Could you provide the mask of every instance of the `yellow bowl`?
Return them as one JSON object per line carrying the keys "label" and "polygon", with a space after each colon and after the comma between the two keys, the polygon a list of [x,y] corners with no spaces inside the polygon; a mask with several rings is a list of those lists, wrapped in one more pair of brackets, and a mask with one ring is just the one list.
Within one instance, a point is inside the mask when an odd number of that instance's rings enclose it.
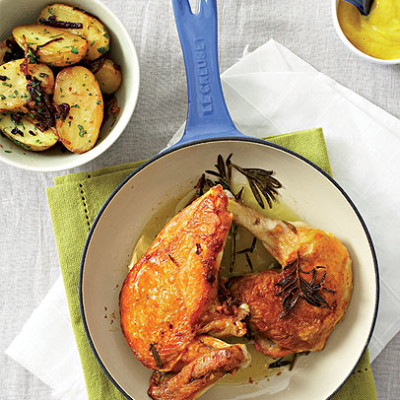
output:
{"label": "yellow bowl", "polygon": [[400,64],[400,58],[387,60],[374,57],[367,54],[363,52],[353,45],[344,33],[340,25],[338,18],[338,14],[337,10],[338,8],[339,0],[332,0],[332,11],[333,23],[336,31],[339,37],[347,48],[349,49],[358,56],[366,60],[376,63],[385,65]]}

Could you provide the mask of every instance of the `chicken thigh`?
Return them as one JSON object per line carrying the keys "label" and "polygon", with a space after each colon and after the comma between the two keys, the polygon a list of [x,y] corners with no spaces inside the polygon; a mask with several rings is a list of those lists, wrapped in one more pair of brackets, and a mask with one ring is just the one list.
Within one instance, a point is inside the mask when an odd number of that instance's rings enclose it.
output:
{"label": "chicken thigh", "polygon": [[255,337],[255,348],[259,351],[275,358],[293,353],[322,350],[335,326],[342,319],[349,304],[353,286],[351,262],[348,251],[340,241],[332,235],[301,222],[285,222],[268,218],[237,201],[230,198],[228,208],[232,211],[235,222],[250,231],[278,261],[282,267],[282,271],[268,270],[231,279],[229,286],[231,294],[238,300],[247,304],[250,309],[250,328]]}
{"label": "chicken thigh", "polygon": [[243,336],[246,332],[245,324],[241,320],[248,314],[244,307],[227,307],[218,302],[219,268],[226,239],[232,220],[232,215],[227,209],[228,200],[221,187],[217,185],[192,203],[178,214],[164,227],[148,250],[132,268],[125,280],[120,295],[120,313],[122,330],[131,349],[138,359],[147,367],[155,371],[150,381],[149,395],[154,399],[190,400],[196,398],[226,373],[232,373],[249,362],[249,356],[244,345],[229,345],[205,334],[214,332],[220,337],[228,335]]}

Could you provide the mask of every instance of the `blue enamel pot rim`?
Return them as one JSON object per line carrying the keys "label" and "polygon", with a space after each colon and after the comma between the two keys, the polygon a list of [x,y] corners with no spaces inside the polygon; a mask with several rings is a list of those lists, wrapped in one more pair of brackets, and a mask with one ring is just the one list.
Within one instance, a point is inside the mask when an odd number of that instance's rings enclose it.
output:
{"label": "blue enamel pot rim", "polygon": [[291,155],[304,162],[317,171],[339,190],[342,195],[347,201],[356,215],[363,229],[369,245],[374,266],[376,294],[374,313],[370,329],[367,340],[357,361],[347,377],[328,398],[334,396],[344,384],[354,370],[368,346],[376,323],[380,293],[378,264],[376,254],[370,234],[366,225],[360,213],[354,203],[349,196],[339,184],[329,175],[319,167],[304,157],[290,150],[276,144],[261,139],[249,137],[225,137],[221,138],[209,138],[190,142],[174,146],[155,156],[137,168],[125,178],[113,192],[102,206],[93,223],[90,229],[84,248],[80,266],[79,283],[79,299],[81,316],[85,332],[92,350],[103,371],[121,393],[129,399],[134,400],[115,380],[111,375],[106,367],[103,363],[93,343],[86,318],[83,294],[83,284],[85,264],[89,246],[92,236],[103,214],[112,200],[120,190],[123,187],[138,173],[146,169],[146,167],[165,156],[173,153],[179,150],[206,143],[226,141],[238,141],[250,143],[255,143],[280,150],[287,155]]}

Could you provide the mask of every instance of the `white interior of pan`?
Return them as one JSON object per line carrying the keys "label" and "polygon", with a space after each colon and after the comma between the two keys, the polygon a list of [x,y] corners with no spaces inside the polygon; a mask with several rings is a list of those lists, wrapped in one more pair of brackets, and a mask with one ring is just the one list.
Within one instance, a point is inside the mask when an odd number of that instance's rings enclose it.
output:
{"label": "white interior of pan", "polygon": [[236,385],[216,385],[201,397],[205,400],[259,399],[286,400],[290,397],[297,400],[324,399],[330,396],[344,381],[351,372],[362,353],[370,334],[374,321],[377,296],[376,275],[373,256],[366,233],[355,211],[338,188],[318,171],[302,160],[279,149],[256,143],[237,141],[218,141],[189,146],[160,158],[132,177],[114,196],[99,219],[87,248],[82,278],[82,301],[89,334],[101,363],[121,389],[136,400],[148,400],[147,391],[150,371],[140,364],[131,352],[119,328],[119,312],[118,308],[119,290],[128,271],[127,267],[133,247],[146,223],[165,201],[183,194],[191,189],[204,170],[214,167],[218,153],[226,157],[232,152],[235,163],[244,167],[257,167],[274,171],[285,188],[281,191],[283,201],[295,210],[308,223],[335,234],[347,246],[353,260],[354,278],[354,293],[345,319],[337,328],[330,338],[325,350],[301,358],[292,372],[256,384]]}

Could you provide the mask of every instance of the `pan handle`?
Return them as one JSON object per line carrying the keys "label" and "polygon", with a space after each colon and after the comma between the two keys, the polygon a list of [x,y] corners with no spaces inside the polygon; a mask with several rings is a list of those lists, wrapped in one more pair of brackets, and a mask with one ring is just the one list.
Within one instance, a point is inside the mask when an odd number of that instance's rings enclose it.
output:
{"label": "pan handle", "polygon": [[243,136],[235,127],[227,109],[222,90],[219,72],[217,37],[217,9],[216,0],[199,0],[199,9],[197,13],[193,14],[188,0],[172,0],[176,24],[183,54],[186,71],[186,75],[188,90],[188,109],[186,127],[182,138],[177,144],[187,143],[195,140],[226,136]]}

